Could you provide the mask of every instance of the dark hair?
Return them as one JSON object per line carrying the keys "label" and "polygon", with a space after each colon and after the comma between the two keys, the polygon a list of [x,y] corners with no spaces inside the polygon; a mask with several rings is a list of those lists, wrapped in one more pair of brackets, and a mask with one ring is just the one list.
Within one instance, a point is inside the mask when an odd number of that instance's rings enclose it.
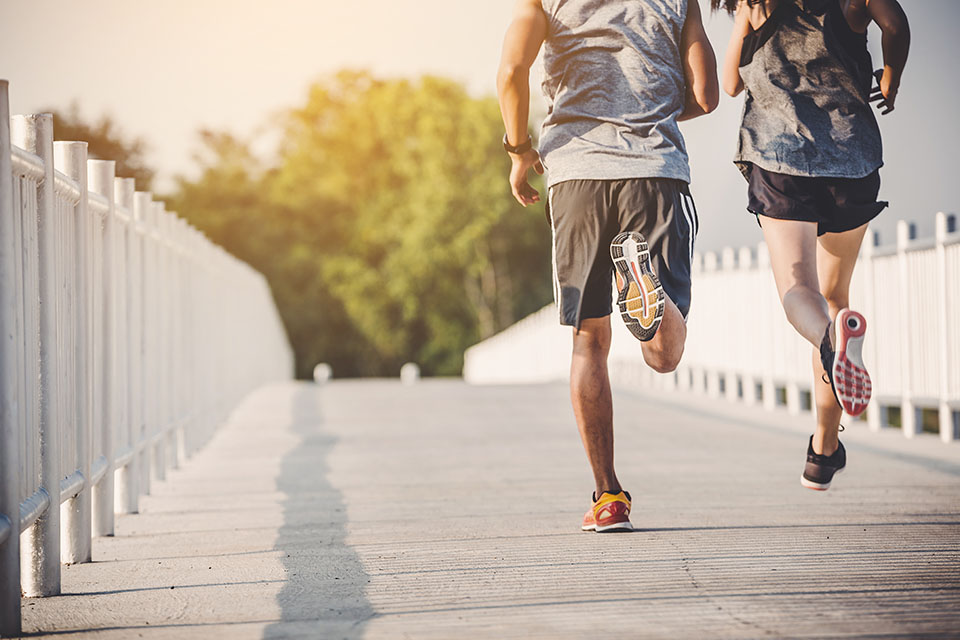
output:
{"label": "dark hair", "polygon": [[[721,9],[725,10],[728,14],[733,15],[741,1],[742,0],[711,0],[711,7],[714,12]],[[747,4],[751,6],[762,4],[766,7],[765,0],[746,0]]]}

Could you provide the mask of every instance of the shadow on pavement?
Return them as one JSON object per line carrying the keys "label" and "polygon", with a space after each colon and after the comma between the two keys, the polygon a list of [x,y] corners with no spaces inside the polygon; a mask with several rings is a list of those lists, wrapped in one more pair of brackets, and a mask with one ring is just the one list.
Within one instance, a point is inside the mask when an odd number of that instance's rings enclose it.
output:
{"label": "shadow on pavement", "polygon": [[322,410],[323,388],[310,383],[301,383],[292,396],[292,429],[300,441],[283,457],[277,488],[284,493],[284,525],[280,528],[275,548],[281,552],[287,580],[277,597],[282,621],[265,628],[264,638],[294,637],[313,637],[353,639],[362,637],[366,622],[375,614],[365,594],[369,578],[357,554],[346,542],[347,511],[341,492],[329,482],[329,457],[337,442],[336,436],[326,430]]}

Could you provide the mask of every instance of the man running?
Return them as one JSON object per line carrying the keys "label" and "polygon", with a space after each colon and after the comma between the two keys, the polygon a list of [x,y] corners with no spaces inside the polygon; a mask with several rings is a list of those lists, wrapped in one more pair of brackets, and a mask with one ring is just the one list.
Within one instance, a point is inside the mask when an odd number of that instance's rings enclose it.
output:
{"label": "man running", "polygon": [[[547,174],[548,208],[553,234],[554,293],[562,324],[574,327],[570,396],[581,436],[595,479],[595,491],[581,529],[592,531],[630,530],[631,495],[622,489],[614,469],[612,400],[606,362],[611,340],[612,280],[616,272],[619,313],[632,333],[641,340],[645,362],[657,372],[673,372],[682,356],[686,334],[685,318],[690,304],[690,267],[698,219],[688,187],[690,181],[688,159],[677,122],[710,113],[720,100],[715,57],[703,27],[697,0],[519,0],[504,43],[497,84],[505,129],[504,146],[513,161],[509,179],[514,197],[525,206],[541,199],[527,180],[529,170]],[[544,46],[544,92],[549,112],[542,126],[538,153],[528,132],[529,69]]]}

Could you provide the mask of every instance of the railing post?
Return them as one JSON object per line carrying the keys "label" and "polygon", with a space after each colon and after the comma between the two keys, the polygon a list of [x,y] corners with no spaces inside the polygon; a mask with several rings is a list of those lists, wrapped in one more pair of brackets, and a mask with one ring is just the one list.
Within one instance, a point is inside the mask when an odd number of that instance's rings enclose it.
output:
{"label": "railing post", "polygon": [[134,201],[135,183],[133,178],[116,178],[114,182],[115,205],[126,209],[129,215],[127,226],[119,236],[118,250],[121,254],[116,274],[119,279],[118,285],[125,304],[118,311],[118,327],[123,327],[119,334],[120,339],[117,377],[120,382],[117,392],[122,393],[120,419],[117,427],[126,431],[128,445],[133,452],[128,463],[115,471],[115,512],[122,514],[137,513],[140,490],[140,457],[137,451],[140,433],[139,415],[136,411],[137,392],[136,377],[139,372],[139,342],[134,342],[136,317],[134,311],[139,289],[137,281],[138,274],[134,243],[138,241],[134,219]]}
{"label": "railing post", "polygon": [[[716,350],[722,348],[718,345],[711,343],[710,348],[712,352],[707,356],[704,370],[705,376],[705,391],[707,396],[711,398],[718,398],[720,395],[719,372],[716,368]],[[708,273],[715,274],[718,269],[718,257],[716,253],[711,251],[704,254],[704,271]]]}
{"label": "railing post", "polygon": [[164,481],[166,477],[167,463],[168,434],[166,432],[164,400],[166,395],[164,387],[164,372],[166,357],[163,346],[163,318],[165,313],[163,292],[165,287],[163,269],[164,252],[161,232],[163,203],[153,202],[148,216],[149,224],[149,231],[146,237],[150,247],[147,253],[149,257],[148,267],[150,285],[147,290],[149,304],[145,319],[145,325],[149,327],[148,372],[150,383],[148,388],[151,399],[150,406],[151,441],[155,440],[153,448],[152,480]]}
{"label": "railing post", "polygon": [[104,196],[110,205],[102,226],[97,219],[94,227],[100,238],[101,256],[95,256],[102,266],[98,269],[101,294],[98,313],[101,320],[98,327],[100,353],[96,357],[101,366],[95,378],[95,391],[99,399],[99,409],[97,413],[99,442],[97,449],[106,459],[106,471],[93,489],[92,498],[93,517],[92,532],[94,536],[110,536],[114,534],[114,431],[115,408],[114,367],[115,335],[113,281],[114,228],[115,208],[114,195],[115,161],[88,160],[88,187],[91,192]]}
{"label": "railing post", "polygon": [[40,486],[50,500],[46,510],[21,536],[21,586],[25,596],[32,597],[58,595],[61,589],[60,549],[61,543],[60,482],[63,476],[61,468],[61,424],[65,415],[59,381],[62,373],[58,331],[60,323],[60,283],[58,279],[58,241],[64,221],[58,218],[54,182],[54,163],[53,120],[50,114],[15,117],[13,124],[15,142],[19,147],[40,157],[44,166],[44,179],[38,186],[37,201],[38,221],[39,284],[40,422],[39,429],[41,465]]}
{"label": "railing post", "polygon": [[20,430],[17,400],[16,347],[16,312],[14,280],[15,274],[14,223],[10,118],[8,96],[8,82],[0,79],[0,528],[4,533],[0,532],[0,636],[7,637],[19,636],[21,631],[20,597],[20,523],[19,519],[20,489],[20,474],[18,462],[20,447]]}
{"label": "railing post", "polygon": [[[862,274],[864,301],[863,312],[867,319],[877,318],[875,295],[877,285],[874,270],[874,249],[877,235],[869,228],[861,248],[859,268]],[[868,405],[866,412],[866,418],[869,429],[874,432],[879,431],[883,428],[883,410],[879,403],[875,400]],[[871,339],[869,332],[864,344],[864,359],[867,364],[875,366],[878,361],[878,345],[875,335]],[[876,382],[873,391],[877,390]]]}
{"label": "railing post", "polygon": [[58,142],[54,144],[55,165],[76,182],[80,190],[80,199],[75,211],[74,222],[76,232],[74,238],[77,254],[76,266],[79,285],[75,294],[76,325],[77,329],[76,368],[71,374],[75,379],[77,400],[73,426],[76,430],[76,454],[84,484],[76,496],[67,499],[61,506],[61,560],[68,564],[88,562],[91,558],[91,489],[90,485],[91,443],[92,358],[91,349],[91,269],[90,222],[88,209],[87,168],[87,142]]}
{"label": "railing post", "polygon": [[140,477],[139,483],[141,496],[150,493],[152,450],[150,439],[152,435],[148,427],[148,418],[150,406],[148,401],[147,370],[153,364],[148,361],[148,344],[149,340],[147,315],[148,307],[147,275],[148,271],[148,218],[152,205],[152,195],[148,192],[135,192],[134,203],[133,245],[136,256],[136,265],[134,269],[132,289],[135,297],[130,302],[136,318],[131,322],[132,336],[131,350],[136,364],[130,374],[134,390],[131,396],[135,401],[133,414],[131,418],[135,426],[135,440],[133,446],[139,459]]}
{"label": "railing post", "polygon": [[[736,352],[726,344],[718,345],[721,351],[721,359],[727,364],[723,372],[724,376],[725,386],[723,394],[726,400],[733,402],[738,401],[738,387],[737,383],[739,375],[737,358],[731,356]],[[721,261],[723,277],[731,286],[737,286],[739,275],[736,263],[737,252],[731,247],[726,247],[722,250]],[[740,327],[735,327],[733,331],[739,331]]]}
{"label": "railing post", "polygon": [[[945,243],[948,235],[948,218],[944,212],[937,212],[935,220],[936,260],[937,266],[938,334],[941,347],[939,354],[939,399],[938,403],[939,435],[944,442],[950,442],[960,437],[954,411],[949,402],[950,380],[951,373],[950,364],[950,319],[948,313],[948,298],[951,294],[951,290],[947,268]],[[960,363],[954,363],[955,368]]]}
{"label": "railing post", "polygon": [[188,232],[186,222],[177,217],[174,234],[176,268],[175,272],[176,282],[176,298],[177,312],[174,316],[177,322],[176,331],[176,344],[179,368],[179,375],[175,377],[176,405],[178,424],[176,439],[176,458],[178,466],[184,463],[188,457],[187,434],[190,417],[186,402],[186,389],[194,372],[187,366],[188,350],[186,346],[189,308],[185,300],[187,284],[186,243]]}
{"label": "railing post", "polygon": [[[901,380],[901,425],[903,433],[906,437],[913,438],[917,433],[916,409],[913,402],[912,375],[912,360],[910,355],[911,343],[911,330],[913,310],[909,305],[899,305],[898,309],[901,335],[905,338],[899,341],[900,346]],[[897,291],[903,291],[909,283],[908,263],[906,253],[910,238],[910,226],[906,221],[900,220],[897,224],[898,287]]]}
{"label": "railing post", "polygon": [[[741,295],[750,300],[757,300],[757,292],[754,288],[749,286],[753,279],[751,275],[753,268],[753,255],[750,247],[742,247],[738,253],[738,265],[740,273],[740,284],[743,288]],[[743,361],[744,354],[738,350],[736,356],[741,369],[742,401],[749,406],[756,405],[756,378],[750,370],[752,363],[748,365]],[[740,332],[745,331],[741,326],[735,329]],[[750,361],[754,359],[754,354],[749,354]],[[756,330],[752,327],[747,330],[752,333]]]}
{"label": "railing post", "polygon": [[[774,351],[778,346],[773,344],[771,323],[775,320],[768,313],[769,308],[765,305],[758,311],[763,319],[761,326],[762,331],[761,352],[761,379],[762,407],[769,412],[777,407],[776,387],[773,375]],[[771,270],[769,251],[765,242],[760,242],[757,246],[757,262],[758,268],[763,274]]]}

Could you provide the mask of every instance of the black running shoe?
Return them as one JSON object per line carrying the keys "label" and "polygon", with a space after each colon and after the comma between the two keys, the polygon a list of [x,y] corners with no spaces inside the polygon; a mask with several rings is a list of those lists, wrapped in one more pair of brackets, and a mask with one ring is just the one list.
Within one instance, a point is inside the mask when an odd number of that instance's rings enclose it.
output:
{"label": "black running shoe", "polygon": [[811,436],[808,445],[806,464],[801,479],[801,484],[805,487],[815,490],[823,491],[828,489],[834,476],[845,468],[846,460],[845,449],[841,442],[833,455],[827,456],[815,453],[812,447],[813,436]]}

